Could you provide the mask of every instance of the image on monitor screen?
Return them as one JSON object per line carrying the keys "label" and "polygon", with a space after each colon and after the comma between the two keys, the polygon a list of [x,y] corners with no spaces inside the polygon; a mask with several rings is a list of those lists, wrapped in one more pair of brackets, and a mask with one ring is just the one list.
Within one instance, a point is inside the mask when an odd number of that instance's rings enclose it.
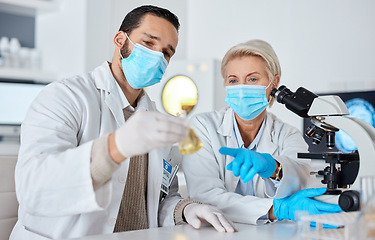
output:
{"label": "image on monitor screen", "polygon": [[[375,127],[375,91],[365,91],[361,92],[344,92],[340,93],[334,92],[330,93],[316,94],[320,96],[329,95],[334,95],[338,96],[343,100],[349,111],[351,116],[365,121],[374,127]],[[330,150],[326,147],[326,141],[324,136],[321,143],[317,145],[313,144],[311,140],[304,135],[304,137],[309,146],[309,152],[315,152],[340,151],[344,153],[348,153],[357,150],[357,148],[354,142],[349,135],[341,130],[336,133],[336,143],[334,148]],[[310,126],[310,119],[305,117],[303,125],[304,130]]]}
{"label": "image on monitor screen", "polygon": [[5,141],[3,140],[10,136],[18,139],[19,135],[20,127],[32,102],[46,85],[45,83],[23,82],[0,81],[0,141]]}

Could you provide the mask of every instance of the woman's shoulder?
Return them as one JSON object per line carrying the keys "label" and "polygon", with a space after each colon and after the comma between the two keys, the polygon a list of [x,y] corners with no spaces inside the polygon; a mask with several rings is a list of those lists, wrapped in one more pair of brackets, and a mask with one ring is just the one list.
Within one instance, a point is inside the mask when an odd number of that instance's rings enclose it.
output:
{"label": "woman's shoulder", "polygon": [[216,121],[220,119],[223,119],[225,114],[229,111],[229,107],[225,107],[219,110],[217,110],[206,112],[198,113],[194,115],[193,115],[191,119],[207,120]]}
{"label": "woman's shoulder", "polygon": [[221,125],[222,121],[223,121],[224,117],[230,109],[229,107],[225,107],[219,110],[216,110],[208,112],[204,112],[196,114],[192,116],[190,121],[195,125],[208,125],[217,126]]}
{"label": "woman's shoulder", "polygon": [[300,131],[294,126],[288,123],[283,121],[274,114],[270,112],[267,111],[267,121],[272,125],[272,129],[276,131],[276,132],[280,132],[281,131],[287,133],[300,133]]}

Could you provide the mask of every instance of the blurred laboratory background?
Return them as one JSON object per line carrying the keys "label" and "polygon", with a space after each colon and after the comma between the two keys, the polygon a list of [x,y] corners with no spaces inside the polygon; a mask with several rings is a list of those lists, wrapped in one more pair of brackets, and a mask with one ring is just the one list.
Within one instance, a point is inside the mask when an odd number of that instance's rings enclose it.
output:
{"label": "blurred laboratory background", "polygon": [[[132,0],[123,1],[119,0],[0,0],[0,132],[3,142],[17,139],[18,129],[9,130],[3,125],[17,125],[21,123],[28,106],[40,89],[49,82],[65,77],[90,71],[106,60],[111,61],[114,49],[112,40],[127,12],[142,4],[151,4],[168,8],[178,16],[181,24],[179,45],[162,82],[147,91],[163,112],[162,93],[164,86],[169,79],[180,75],[189,77],[198,87],[198,101],[191,114],[220,108],[224,106],[225,93],[220,72],[220,61],[226,51],[235,44],[256,38],[268,41],[274,48],[279,57],[282,69],[281,83],[293,90],[302,86],[316,93],[370,91],[375,89],[375,78],[373,72],[375,49],[375,28],[374,1],[370,0],[297,1],[293,0],[278,1],[240,0],[234,2],[211,0],[202,1],[194,0],[156,0],[152,1]],[[284,120],[302,129],[304,121],[277,103],[270,109]],[[15,150],[8,146],[1,152]],[[12,131],[14,135],[1,134]]]}
{"label": "blurred laboratory background", "polygon": [[[162,91],[167,81],[171,78],[180,75],[189,77],[198,87],[198,102],[191,114],[221,108],[224,104],[225,93],[220,72],[220,61],[226,51],[234,44],[256,38],[268,41],[274,48],[279,57],[282,69],[281,84],[285,84],[292,90],[302,86],[316,93],[339,92],[357,92],[375,90],[375,78],[373,72],[375,49],[375,28],[374,1],[366,0],[298,1],[294,0],[276,1],[242,0],[235,1],[199,0],[156,0],[152,1],[134,0],[16,0],[0,0],[0,133],[3,144],[5,140],[11,141],[17,139],[18,129],[8,129],[3,125],[17,125],[21,123],[28,106],[40,89],[49,82],[65,77],[90,71],[106,60],[111,61],[114,49],[112,40],[127,12],[142,4],[151,4],[168,8],[178,16],[181,24],[179,45],[162,82],[147,90],[162,112]],[[302,129],[304,121],[277,103],[270,109],[284,120]],[[14,147],[7,144],[7,148],[0,148],[2,153],[16,151]]]}
{"label": "blurred laboratory background", "polygon": [[[220,71],[220,60],[228,49],[238,43],[253,39],[262,39],[268,41],[274,48],[279,58],[282,70],[281,83],[287,86],[293,91],[302,86],[317,94],[343,94],[350,93],[350,99],[365,96],[368,103],[366,110],[371,113],[375,99],[375,78],[373,72],[375,49],[375,17],[373,13],[375,2],[371,0],[354,1],[350,0],[332,0],[300,1],[292,0],[276,1],[244,0],[232,1],[204,0],[157,0],[151,1],[133,0],[0,0],[0,154],[16,156],[19,148],[20,125],[32,101],[42,88],[50,82],[66,77],[90,71],[105,61],[111,61],[114,49],[113,38],[126,14],[135,7],[145,4],[151,4],[167,8],[176,14],[180,20],[179,44],[161,83],[146,90],[156,103],[160,111],[170,112],[167,108],[173,108],[173,93],[181,98],[187,89],[192,89],[193,99],[188,108],[191,116],[197,113],[219,109],[224,106],[225,92]],[[270,110],[275,113],[283,120],[299,128],[302,132],[308,123],[279,104],[274,104]]]}

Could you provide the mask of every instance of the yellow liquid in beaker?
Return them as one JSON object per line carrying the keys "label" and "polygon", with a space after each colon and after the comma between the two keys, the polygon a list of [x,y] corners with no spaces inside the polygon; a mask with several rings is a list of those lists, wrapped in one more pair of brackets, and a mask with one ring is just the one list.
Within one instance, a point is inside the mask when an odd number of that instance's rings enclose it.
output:
{"label": "yellow liquid in beaker", "polygon": [[200,150],[203,145],[199,138],[195,132],[193,128],[189,127],[189,133],[185,138],[183,141],[179,142],[178,148],[181,153],[181,154],[185,155],[187,154],[191,154],[199,150]]}

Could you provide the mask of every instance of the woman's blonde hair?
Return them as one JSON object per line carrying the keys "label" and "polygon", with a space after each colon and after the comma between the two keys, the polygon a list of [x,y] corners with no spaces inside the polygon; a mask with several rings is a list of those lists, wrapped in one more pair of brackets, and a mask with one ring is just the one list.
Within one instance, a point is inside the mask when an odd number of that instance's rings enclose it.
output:
{"label": "woman's blonde hair", "polygon": [[[263,59],[265,63],[269,79],[271,83],[274,83],[274,76],[277,75],[281,78],[281,70],[279,61],[277,56],[271,45],[265,41],[255,39],[236,45],[227,51],[227,52],[223,58],[221,64],[221,73],[223,78],[225,79],[226,69],[227,63],[237,57],[250,56],[257,56]],[[269,105],[271,107],[274,100],[273,97]],[[276,85],[273,87],[277,87]]]}

